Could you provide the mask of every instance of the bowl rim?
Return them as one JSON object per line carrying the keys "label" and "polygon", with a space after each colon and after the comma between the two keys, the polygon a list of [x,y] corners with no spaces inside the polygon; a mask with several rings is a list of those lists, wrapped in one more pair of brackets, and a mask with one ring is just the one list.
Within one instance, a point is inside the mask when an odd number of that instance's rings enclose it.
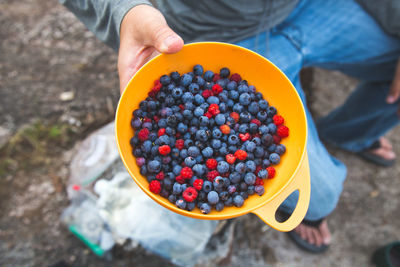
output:
{"label": "bowl rim", "polygon": [[276,191],[271,197],[252,206],[244,209],[240,208],[237,208],[237,212],[230,214],[220,213],[206,214],[196,213],[178,208],[174,206],[165,198],[165,200],[160,200],[152,195],[155,193],[150,192],[143,184],[138,181],[123,156],[121,146],[118,136],[119,115],[118,116],[122,100],[126,94],[128,88],[137,75],[138,75],[152,62],[157,60],[165,54],[159,54],[145,63],[131,78],[125,87],[123,92],[120,97],[115,115],[115,136],[120,157],[126,169],[137,185],[153,200],[162,206],[172,211],[185,216],[198,219],[213,220],[218,220],[234,218],[247,214],[267,204],[283,192],[294,179],[301,167],[301,162],[305,161],[308,133],[308,123],[304,105],[295,87],[286,75],[276,65],[266,58],[251,50],[234,44],[219,42],[205,41],[207,42],[194,42],[185,44],[183,48],[187,47],[210,44],[215,45],[220,45],[230,47],[241,50],[254,55],[262,60],[266,61],[274,67],[287,81],[291,85],[297,99],[301,105],[302,109],[301,111],[305,121],[305,125],[304,146],[302,150],[300,159],[295,169],[290,177],[283,186]]}

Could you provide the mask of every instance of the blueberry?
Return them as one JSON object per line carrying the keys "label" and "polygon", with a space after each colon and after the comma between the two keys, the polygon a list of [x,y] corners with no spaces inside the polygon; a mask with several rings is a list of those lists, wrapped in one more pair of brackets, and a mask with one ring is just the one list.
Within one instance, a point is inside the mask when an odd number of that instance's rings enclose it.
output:
{"label": "blueberry", "polygon": [[182,113],[183,117],[186,119],[191,120],[193,117],[193,112],[191,110],[187,109],[185,109]]}
{"label": "blueberry", "polygon": [[246,171],[246,167],[244,163],[242,162],[240,162],[236,164],[235,167],[235,171],[239,173],[244,173]]}
{"label": "blueberry", "polygon": [[260,109],[265,110],[267,110],[268,106],[268,102],[266,100],[262,99],[258,101],[258,102]]}
{"label": "blueberry", "polygon": [[182,199],[178,199],[175,204],[176,204],[177,207],[181,209],[185,209],[186,207],[186,202]]}
{"label": "blueberry", "polygon": [[258,119],[262,122],[266,120],[267,118],[267,113],[264,111],[262,110],[258,112],[257,115],[257,119]]}
{"label": "blueberry", "polygon": [[175,165],[173,168],[173,172],[176,176],[180,175],[180,172],[182,168],[180,165]]}
{"label": "blueberry", "polygon": [[196,139],[202,142],[206,142],[208,138],[208,136],[205,130],[200,130],[196,132]]}
{"label": "blueberry", "polygon": [[274,134],[276,132],[277,128],[277,127],[274,123],[270,123],[267,125],[270,133]]}
{"label": "blueberry", "polygon": [[246,167],[246,171],[249,172],[255,172],[256,168],[256,165],[254,161],[250,160],[249,160],[245,163]]}
{"label": "blueberry", "polygon": [[203,76],[206,81],[211,82],[214,76],[214,73],[211,71],[206,71]]}
{"label": "blueberry", "polygon": [[209,204],[214,205],[217,203],[218,203],[219,199],[218,193],[215,191],[210,191],[207,195],[207,199]]}
{"label": "blueberry", "polygon": [[264,179],[268,177],[268,171],[264,169],[262,169],[258,172],[258,176],[262,179]]}
{"label": "blueberry", "polygon": [[180,75],[179,73],[175,71],[176,72],[171,72],[170,75],[171,79],[176,83],[180,81]]}
{"label": "blueberry", "polygon": [[228,193],[231,194],[235,193],[237,190],[236,186],[234,185],[229,185],[227,189]]}
{"label": "blueberry", "polygon": [[237,100],[239,97],[239,93],[235,90],[230,90],[228,94],[230,99],[235,100]]}
{"label": "blueberry", "polygon": [[200,117],[204,115],[204,110],[200,107],[196,107],[194,110],[194,114],[196,117]]}
{"label": "blueberry", "polygon": [[264,125],[261,125],[259,128],[259,132],[263,135],[269,133],[269,129],[268,126]]}
{"label": "blueberry", "polygon": [[223,189],[224,185],[224,182],[222,177],[221,176],[217,176],[214,180],[213,182],[213,186],[215,190],[218,190]]}
{"label": "blueberry", "polygon": [[184,76],[183,74],[180,80],[180,83],[181,85],[187,87],[185,86],[189,86],[189,84],[191,84],[193,78],[192,76],[188,74],[184,74]]}
{"label": "blueberry", "polygon": [[205,174],[206,168],[204,165],[200,164],[195,164],[192,169],[193,171],[197,176],[201,176]]}
{"label": "blueberry", "polygon": [[261,196],[262,195],[264,194],[265,190],[263,186],[261,185],[256,185],[254,190],[257,194]]}
{"label": "blueberry", "polygon": [[237,86],[237,83],[235,81],[231,81],[227,84],[226,88],[228,91],[235,90],[236,90]]}
{"label": "blueberry", "polygon": [[253,142],[248,142],[246,146],[246,151],[249,152],[253,152],[256,148],[256,144]]}
{"label": "blueberry", "polygon": [[224,203],[224,204],[226,207],[230,207],[233,206],[233,201],[232,197],[228,197],[228,198]]}
{"label": "blueberry", "polygon": [[225,124],[225,116],[222,114],[217,114],[215,117],[215,122],[217,125],[221,125]]}
{"label": "blueberry", "polygon": [[132,118],[131,123],[132,128],[137,129],[141,128],[142,122],[139,118],[135,118],[137,119],[133,119]]}
{"label": "blueberry", "polygon": [[269,106],[267,110],[267,113],[268,117],[272,118],[273,116],[277,114],[277,111],[275,107],[271,106]]}
{"label": "blueberry", "polygon": [[261,140],[265,147],[266,145],[267,147],[272,144],[273,140],[273,138],[271,134],[266,134],[262,136],[261,139]]}
{"label": "blueberry", "polygon": [[253,190],[255,190],[255,186],[254,185],[250,185],[249,187],[248,185],[247,194],[249,195],[253,195],[255,191]]}
{"label": "blueberry", "polygon": [[262,166],[265,168],[269,166],[270,166],[271,163],[270,162],[268,159],[264,159],[262,163]]}
{"label": "blueberry", "polygon": [[248,93],[248,86],[245,84],[239,84],[238,89],[239,94]]}
{"label": "blueberry", "polygon": [[224,202],[220,201],[221,202],[218,202],[215,206],[216,211],[220,212],[221,211],[224,209]]}
{"label": "blueberry", "polygon": [[208,158],[212,157],[213,153],[213,149],[211,147],[207,147],[202,150],[202,155],[207,158]]}
{"label": "blueberry", "polygon": [[147,170],[152,173],[156,173],[160,172],[161,168],[161,164],[160,162],[156,160],[152,160],[151,162],[150,160],[147,166]]}
{"label": "blueberry", "polygon": [[[218,139],[220,139],[222,137],[222,133],[218,128],[214,128],[216,129],[213,129],[212,134],[213,138]],[[218,115],[220,115],[219,113]]]}
{"label": "blueberry", "polygon": [[180,122],[177,127],[177,131],[181,133],[182,134],[186,133],[188,129],[188,128],[184,123]]}
{"label": "blueberry", "polygon": [[259,158],[263,157],[264,153],[264,149],[262,145],[261,147],[261,143],[260,145],[259,143],[254,151],[254,156],[257,158]]}
{"label": "blueberry", "polygon": [[201,126],[208,126],[209,122],[209,121],[208,117],[204,116],[200,116],[202,117],[199,117],[199,122]]}
{"label": "blueberry", "polygon": [[142,151],[146,153],[150,153],[151,151],[152,146],[152,142],[148,140],[147,140],[144,142],[143,143],[141,147]]}
{"label": "blueberry", "polygon": [[178,99],[182,97],[183,92],[181,88],[177,87],[175,88],[174,88],[172,92],[172,96],[176,99]]}
{"label": "blueberry", "polygon": [[200,87],[204,86],[205,82],[206,81],[202,78],[204,77],[199,76],[195,76],[193,80],[193,82],[198,84]]}
{"label": "blueberry", "polygon": [[247,172],[244,178],[245,183],[249,185],[253,185],[255,183],[256,179],[256,177],[254,173],[252,173],[248,172],[248,174]]}
{"label": "blueberry", "polygon": [[234,103],[233,110],[233,111],[239,113],[243,112],[244,108],[240,103],[236,103],[235,105]]}
{"label": "blueberry", "polygon": [[221,68],[220,71],[220,76],[221,78],[225,78],[229,77],[230,73],[230,70],[228,68],[224,67],[225,68]]}
{"label": "blueberry", "polygon": [[186,158],[185,157],[184,163],[185,161],[186,166],[191,167],[193,167],[196,163],[196,159],[195,161],[194,157],[190,156]]}
{"label": "blueberry", "polygon": [[215,149],[219,149],[221,146],[221,141],[218,139],[212,139],[211,142],[211,147]]}
{"label": "blueberry", "polygon": [[249,128],[247,124],[242,124],[240,125],[238,131],[239,129],[239,132],[244,134],[248,132]]}
{"label": "blueberry", "polygon": [[220,161],[219,163],[218,161],[217,167],[217,171],[222,174],[225,173],[229,171],[229,164],[225,161]]}
{"label": "blueberry", "polygon": [[168,199],[170,202],[175,204],[177,199],[176,196],[171,194],[172,195],[169,195]]}
{"label": "blueberry", "polygon": [[241,174],[239,172],[235,171],[236,172],[232,172],[229,176],[229,180],[230,178],[231,183],[235,184],[240,182],[241,178]]}
{"label": "blueberry", "polygon": [[219,104],[220,102],[219,98],[215,96],[211,96],[207,98],[207,103],[212,104]]}
{"label": "blueberry", "polygon": [[172,161],[172,158],[170,156],[166,156],[162,158],[162,160],[163,166],[164,166],[168,164]]}
{"label": "blueberry", "polygon": [[173,189],[172,193],[175,195],[178,195],[182,193],[182,185],[176,182],[173,184],[173,188],[171,189]]}
{"label": "blueberry", "polygon": [[275,153],[271,153],[269,157],[269,159],[271,163],[277,165],[275,164],[279,164],[280,160],[280,158],[279,154]]}
{"label": "blueberry", "polygon": [[179,154],[182,159],[186,158],[188,155],[188,150],[186,149],[182,149]]}
{"label": "blueberry", "polygon": [[236,195],[233,199],[233,204],[237,207],[241,207],[243,206],[244,200],[242,196],[240,195]]}
{"label": "blueberry", "polygon": [[286,148],[283,144],[279,144],[279,146],[278,144],[275,150],[275,152],[279,154],[280,155],[284,154],[286,150]]}
{"label": "blueberry", "polygon": [[204,214],[206,214],[210,213],[211,209],[211,206],[210,205],[206,203],[202,203],[200,207],[200,211]]}
{"label": "blueberry", "polygon": [[194,100],[194,95],[190,92],[185,92],[182,96],[182,101],[185,103],[189,102],[193,102]]}
{"label": "blueberry", "polygon": [[193,157],[197,157],[200,153],[200,152],[199,148],[195,146],[192,146],[188,148],[188,155]]}
{"label": "blueberry", "polygon": [[245,191],[240,192],[240,196],[242,196],[244,200],[248,198],[248,195],[247,190]]}
{"label": "blueberry", "polygon": [[204,192],[209,193],[213,188],[213,184],[209,181],[204,181],[203,186],[202,188]]}
{"label": "blueberry", "polygon": [[194,102],[198,105],[203,104],[205,101],[203,96],[199,94],[196,94],[194,97]]}
{"label": "blueberry", "polygon": [[150,130],[152,130],[153,126],[152,128],[152,123],[150,122],[145,122],[142,124],[142,128],[146,128]]}
{"label": "blueberry", "polygon": [[[239,103],[245,106],[249,105],[251,102],[251,98],[249,94],[247,93],[242,93],[239,98]],[[240,85],[239,88],[241,87]]]}
{"label": "blueberry", "polygon": [[239,138],[235,135],[230,135],[228,138],[228,143],[232,145],[236,145],[239,141]]}
{"label": "blueberry", "polygon": [[259,106],[256,102],[252,102],[248,107],[248,111],[253,115],[256,115],[259,111]]}
{"label": "blueberry", "polygon": [[198,64],[194,66],[193,69],[193,73],[198,76],[202,76],[203,75],[203,71],[204,71],[202,66]]}
{"label": "blueberry", "polygon": [[[220,155],[223,155],[224,156],[228,154],[228,150],[226,146],[222,146],[219,150]],[[221,143],[224,145],[224,144],[227,145],[225,143]]]}
{"label": "blueberry", "polygon": [[191,83],[189,86],[189,92],[193,94],[198,94],[200,92],[200,88],[198,84],[194,83]]}

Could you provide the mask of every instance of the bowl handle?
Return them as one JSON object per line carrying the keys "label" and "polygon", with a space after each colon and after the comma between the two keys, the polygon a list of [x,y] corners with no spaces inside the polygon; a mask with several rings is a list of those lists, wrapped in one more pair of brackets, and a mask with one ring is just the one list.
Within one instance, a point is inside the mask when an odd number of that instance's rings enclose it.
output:
{"label": "bowl handle", "polygon": [[[309,168],[307,151],[295,176],[291,182],[280,194],[265,205],[251,212],[258,216],[262,220],[267,224],[273,228],[279,231],[285,232],[290,231],[300,224],[304,217],[308,209],[309,202],[310,198],[310,173]],[[291,216],[285,221],[281,223],[276,220],[275,215],[276,211],[283,201],[295,190],[299,190],[299,198],[296,206]]]}

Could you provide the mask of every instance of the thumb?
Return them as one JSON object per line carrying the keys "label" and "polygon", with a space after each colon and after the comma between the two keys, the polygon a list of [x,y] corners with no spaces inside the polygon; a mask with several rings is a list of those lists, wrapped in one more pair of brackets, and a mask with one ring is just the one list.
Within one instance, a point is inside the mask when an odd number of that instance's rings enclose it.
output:
{"label": "thumb", "polygon": [[181,37],[175,33],[172,29],[170,29],[166,23],[167,22],[165,22],[158,25],[153,25],[152,24],[153,28],[151,32],[151,38],[150,42],[153,47],[161,53],[175,53],[181,50],[184,44],[184,43]]}

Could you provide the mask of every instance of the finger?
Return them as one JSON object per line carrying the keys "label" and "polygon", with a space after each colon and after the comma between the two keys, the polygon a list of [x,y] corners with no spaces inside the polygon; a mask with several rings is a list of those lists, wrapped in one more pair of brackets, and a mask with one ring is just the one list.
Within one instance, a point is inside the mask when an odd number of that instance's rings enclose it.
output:
{"label": "finger", "polygon": [[400,61],[399,59],[396,70],[394,78],[391,85],[389,93],[386,99],[387,103],[392,104],[397,101],[397,100],[400,96]]}
{"label": "finger", "polygon": [[151,25],[151,39],[150,41],[152,46],[153,46],[161,53],[175,53],[181,50],[183,46],[184,43],[181,37],[171,30],[166,23],[161,23],[163,24],[155,25]]}

